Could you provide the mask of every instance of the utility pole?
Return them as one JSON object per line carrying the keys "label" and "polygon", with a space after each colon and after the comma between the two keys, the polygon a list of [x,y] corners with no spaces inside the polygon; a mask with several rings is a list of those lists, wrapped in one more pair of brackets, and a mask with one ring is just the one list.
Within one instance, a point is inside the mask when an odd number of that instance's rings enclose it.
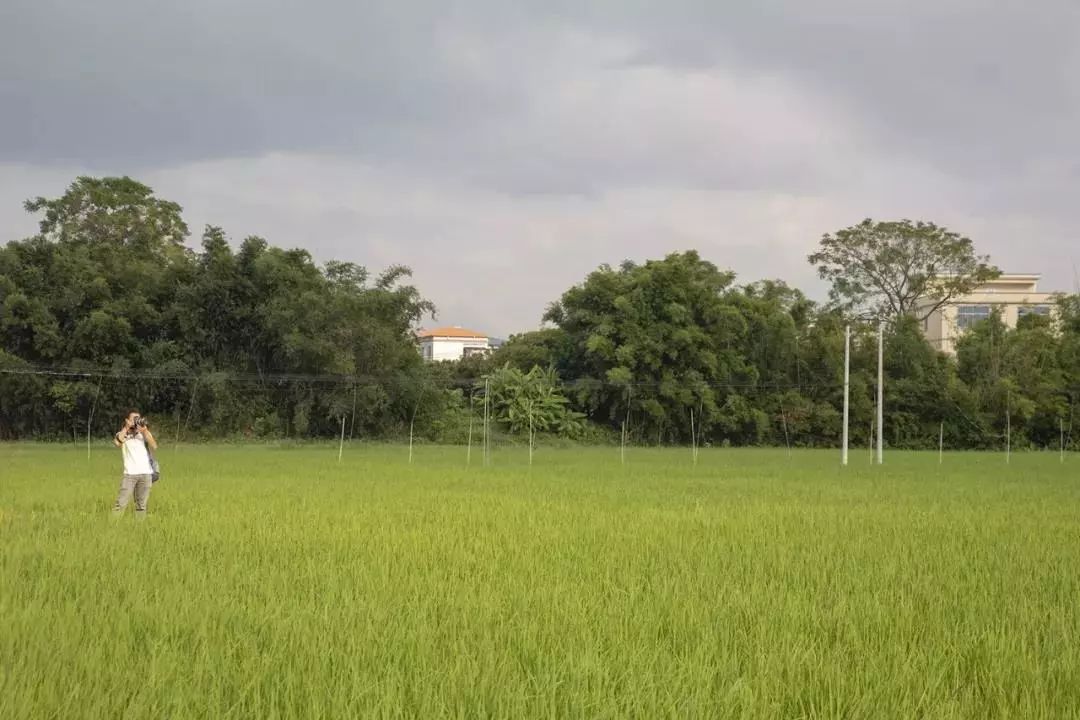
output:
{"label": "utility pole", "polygon": [[490,378],[485,379],[483,419],[483,429],[484,433],[483,442],[483,466],[488,467],[490,463]]}
{"label": "utility pole", "polygon": [[883,464],[883,386],[884,380],[883,361],[884,355],[883,351],[884,337],[884,321],[879,321],[878,336],[878,372],[877,395],[877,465]]}
{"label": "utility pole", "polygon": [[850,378],[850,353],[851,331],[850,325],[847,325],[845,329],[844,383],[843,412],[842,447],[842,466],[848,465],[849,438],[849,400]]}

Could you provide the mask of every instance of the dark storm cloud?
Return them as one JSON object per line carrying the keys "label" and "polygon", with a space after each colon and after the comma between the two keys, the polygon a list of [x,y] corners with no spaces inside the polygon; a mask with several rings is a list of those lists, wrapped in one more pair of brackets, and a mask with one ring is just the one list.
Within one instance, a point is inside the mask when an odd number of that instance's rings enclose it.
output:
{"label": "dark storm cloud", "polygon": [[[532,124],[544,83],[572,78],[576,69],[556,37],[571,30],[622,39],[625,53],[607,62],[689,69],[721,68],[748,77],[779,76],[812,88],[883,143],[926,158],[959,175],[1020,171],[1035,159],[1076,147],[1078,10],[1068,2],[1049,0],[1039,3],[798,1],[750,3],[715,2],[451,3],[359,2],[271,3],[242,0],[153,3],[119,0],[85,3],[17,1],[6,5],[0,37],[0,159],[25,162],[78,161],[91,166],[119,162],[147,166],[223,157],[252,156],[271,151],[326,152],[429,165],[432,171],[462,172],[463,162],[476,165],[467,175],[532,192],[595,190],[595,183],[582,180],[595,168],[601,181],[650,179],[662,156],[645,163],[577,147],[575,137],[548,139]],[[732,162],[727,171],[755,184],[806,171],[762,153],[755,163]],[[541,154],[525,154],[539,141]]]}
{"label": "dark storm cloud", "polygon": [[1024,3],[1007,0],[764,0],[757,2],[702,0],[585,0],[440,2],[196,0],[191,2],[8,0],[0,3],[0,224],[5,240],[33,230],[19,203],[30,194],[57,195],[76,173],[131,173],[184,205],[192,228],[219,223],[237,236],[257,232],[282,245],[304,245],[319,259],[342,258],[378,267],[401,261],[416,268],[418,284],[444,309],[444,320],[506,333],[534,325],[547,302],[601,262],[642,259],[693,246],[747,280],[778,276],[815,291],[806,255],[821,234],[870,216],[927,218],[970,235],[1005,268],[1043,270],[1050,289],[1070,289],[1076,257],[1077,126],[1080,122],[1080,4],[1058,0]]}
{"label": "dark storm cloud", "polygon": [[13,161],[79,160],[92,165],[119,161],[152,165],[225,156],[253,155],[274,150],[319,150],[379,154],[385,145],[405,144],[409,133],[427,125],[454,129],[478,113],[494,112],[499,101],[448,68],[440,57],[438,19],[420,10],[407,10],[395,3],[338,3],[196,2],[152,4],[117,0],[89,3],[17,2],[5,8],[0,33],[0,130],[0,157]]}
{"label": "dark storm cloud", "polygon": [[723,65],[751,73],[779,73],[812,87],[857,116],[882,140],[964,174],[991,171],[1016,172],[1041,157],[1078,147],[1074,128],[1080,116],[1080,53],[1080,5],[1070,1],[998,2],[943,0],[939,2],[791,2],[746,3],[739,10],[726,10],[722,4],[671,6],[647,14],[655,21],[640,36],[646,45],[641,61],[694,66]]}

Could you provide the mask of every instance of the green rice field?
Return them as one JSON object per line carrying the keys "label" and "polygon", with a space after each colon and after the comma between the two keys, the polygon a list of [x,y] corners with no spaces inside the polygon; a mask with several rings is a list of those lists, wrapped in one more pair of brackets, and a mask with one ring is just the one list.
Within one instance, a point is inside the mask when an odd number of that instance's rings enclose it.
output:
{"label": "green rice field", "polygon": [[119,480],[119,452],[96,444],[88,461],[85,447],[0,444],[0,719],[103,718],[1080,718],[1080,456],[983,454],[889,453],[877,469],[863,448],[841,469],[836,452],[708,449],[692,464],[690,449],[630,449],[624,467],[617,449],[540,449],[531,468],[525,451],[499,449],[488,468],[463,448],[419,447],[410,465],[407,447],[348,445],[339,464],[337,446],[162,447],[164,478],[153,490],[147,520],[110,516]]}

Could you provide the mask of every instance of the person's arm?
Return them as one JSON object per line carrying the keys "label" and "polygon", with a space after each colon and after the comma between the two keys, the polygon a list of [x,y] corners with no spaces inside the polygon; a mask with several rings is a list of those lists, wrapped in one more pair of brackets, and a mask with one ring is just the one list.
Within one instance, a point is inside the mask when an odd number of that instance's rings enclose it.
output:
{"label": "person's arm", "polygon": [[142,429],[142,433],[147,444],[153,450],[157,450],[158,446],[157,443],[150,430],[149,427],[145,427]]}
{"label": "person's arm", "polygon": [[120,430],[113,436],[113,442],[116,447],[122,447],[124,441],[123,436],[130,432],[131,428],[131,424],[129,420],[125,420],[124,424]]}

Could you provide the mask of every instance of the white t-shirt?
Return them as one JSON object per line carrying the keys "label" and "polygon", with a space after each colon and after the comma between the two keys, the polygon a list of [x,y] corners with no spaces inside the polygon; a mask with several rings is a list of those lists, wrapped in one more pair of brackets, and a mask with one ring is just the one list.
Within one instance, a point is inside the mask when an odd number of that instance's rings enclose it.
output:
{"label": "white t-shirt", "polygon": [[153,473],[150,461],[148,448],[142,436],[127,436],[122,445],[122,451],[125,475],[148,475]]}

